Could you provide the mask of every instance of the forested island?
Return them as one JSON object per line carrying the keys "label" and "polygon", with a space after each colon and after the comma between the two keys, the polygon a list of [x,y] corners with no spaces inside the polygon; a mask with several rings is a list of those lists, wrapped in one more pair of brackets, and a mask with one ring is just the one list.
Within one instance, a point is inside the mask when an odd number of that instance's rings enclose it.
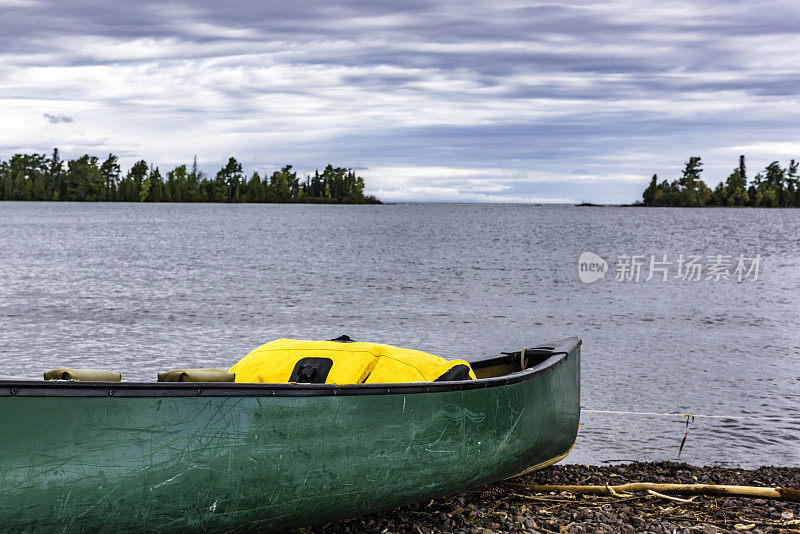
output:
{"label": "forested island", "polygon": [[322,172],[316,171],[302,179],[287,165],[269,175],[260,176],[256,171],[247,179],[240,163],[233,157],[212,177],[198,169],[196,156],[191,167],[180,165],[162,175],[158,167],[140,159],[124,175],[116,155],[110,154],[102,161],[96,156],[85,155],[66,162],[60,158],[58,149],[54,149],[52,155],[36,154],[16,154],[6,161],[0,161],[0,200],[69,201],[262,203],[381,203],[373,195],[364,195],[364,180],[350,169],[327,165]]}
{"label": "forested island", "polygon": [[798,163],[793,158],[787,167],[782,167],[778,161],[771,162],[763,171],[756,174],[752,182],[748,185],[744,155],[739,157],[739,166],[733,170],[726,180],[720,183],[712,190],[701,180],[702,166],[701,157],[690,157],[686,164],[681,177],[671,182],[664,180],[659,183],[658,176],[654,174],[649,185],[643,193],[643,203],[638,205],[653,206],[694,207],[713,206],[787,207],[800,207],[800,187],[798,187]]}

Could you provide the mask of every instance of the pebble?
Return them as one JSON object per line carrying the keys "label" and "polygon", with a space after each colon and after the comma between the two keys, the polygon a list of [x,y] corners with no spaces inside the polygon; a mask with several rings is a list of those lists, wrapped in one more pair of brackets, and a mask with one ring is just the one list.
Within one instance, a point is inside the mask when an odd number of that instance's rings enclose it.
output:
{"label": "pebble", "polygon": [[[800,503],[762,499],[698,497],[691,503],[680,503],[640,494],[632,501],[603,496],[588,496],[571,499],[569,493],[538,495],[497,484],[458,494],[366,516],[301,529],[304,533],[327,534],[349,533],[392,534],[490,534],[505,532],[584,534],[618,532],[629,534],[643,532],[662,534],[724,534],[738,532],[779,533],[800,526],[789,522],[800,516]],[[763,467],[755,470],[732,469],[719,467],[699,467],[673,462],[631,463],[607,466],[558,465],[514,479],[514,482],[533,484],[576,484],[613,485],[639,481],[769,486],[800,488],[800,468]],[[741,530],[756,522],[758,527]],[[716,525],[730,525],[725,528]]]}

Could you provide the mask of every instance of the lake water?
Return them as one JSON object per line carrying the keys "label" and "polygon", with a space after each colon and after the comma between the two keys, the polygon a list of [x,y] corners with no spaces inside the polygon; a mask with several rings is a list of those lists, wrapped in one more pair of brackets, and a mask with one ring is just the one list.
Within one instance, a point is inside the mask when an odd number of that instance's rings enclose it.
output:
{"label": "lake water", "polygon": [[[280,337],[328,339],[345,333],[358,340],[383,342],[466,360],[572,335],[583,337],[581,435],[568,461],[586,463],[626,460],[677,459],[685,420],[677,412],[717,416],[694,419],[680,459],[694,464],[800,465],[800,210],[592,208],[565,206],[407,204],[376,206],[270,205],[157,205],[0,202],[0,376],[39,379],[43,370],[62,367],[98,367],[122,371],[125,380],[155,380],[156,372],[177,367],[228,367],[254,347]],[[670,280],[646,280],[651,254],[673,261],[681,254],[761,257],[758,281],[676,280],[677,266],[668,266]],[[588,250],[608,260],[611,270],[603,279],[588,285],[578,280],[578,257]],[[622,254],[646,256],[640,282],[615,280],[615,265]]]}

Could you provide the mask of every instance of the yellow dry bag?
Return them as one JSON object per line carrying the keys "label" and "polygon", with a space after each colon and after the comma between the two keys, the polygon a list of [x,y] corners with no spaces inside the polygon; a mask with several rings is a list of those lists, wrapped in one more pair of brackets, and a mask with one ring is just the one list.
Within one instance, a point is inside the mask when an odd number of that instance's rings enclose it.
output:
{"label": "yellow dry bag", "polygon": [[476,379],[467,361],[459,360],[447,360],[424,352],[381,344],[362,342],[353,342],[343,336],[346,341],[318,341],[279,339],[256,348],[232,367],[229,372],[235,374],[235,382],[254,383],[285,383],[289,382],[341,384],[425,382]]}

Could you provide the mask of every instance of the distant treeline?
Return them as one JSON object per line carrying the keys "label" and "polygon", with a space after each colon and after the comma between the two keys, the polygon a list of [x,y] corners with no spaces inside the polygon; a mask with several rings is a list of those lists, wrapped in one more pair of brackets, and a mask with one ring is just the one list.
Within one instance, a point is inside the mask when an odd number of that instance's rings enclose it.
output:
{"label": "distant treeline", "polygon": [[658,176],[654,174],[649,185],[643,193],[643,204],[649,206],[665,206],[688,207],[717,206],[784,207],[800,207],[800,187],[798,187],[798,163],[793,158],[787,167],[781,167],[778,161],[771,162],[763,171],[756,174],[752,182],[748,185],[745,164],[745,156],[741,155],[738,168],[734,169],[724,182],[719,183],[712,191],[700,178],[702,166],[701,157],[690,157],[686,164],[681,177],[669,183],[665,180],[658,183]]}
{"label": "distant treeline", "polygon": [[0,200],[158,202],[182,202],[261,203],[266,202],[353,203],[381,203],[375,196],[364,195],[364,180],[349,169],[327,165],[323,171],[299,178],[290,165],[263,177],[255,171],[248,180],[242,172],[242,165],[232,156],[213,178],[198,170],[196,156],[192,166],[180,165],[168,171],[164,177],[159,169],[144,160],[137,161],[124,175],[115,155],[111,154],[102,162],[98,157],[86,155],[65,162],[60,158],[58,148],[49,156],[38,154],[16,154],[7,161],[0,161]]}

